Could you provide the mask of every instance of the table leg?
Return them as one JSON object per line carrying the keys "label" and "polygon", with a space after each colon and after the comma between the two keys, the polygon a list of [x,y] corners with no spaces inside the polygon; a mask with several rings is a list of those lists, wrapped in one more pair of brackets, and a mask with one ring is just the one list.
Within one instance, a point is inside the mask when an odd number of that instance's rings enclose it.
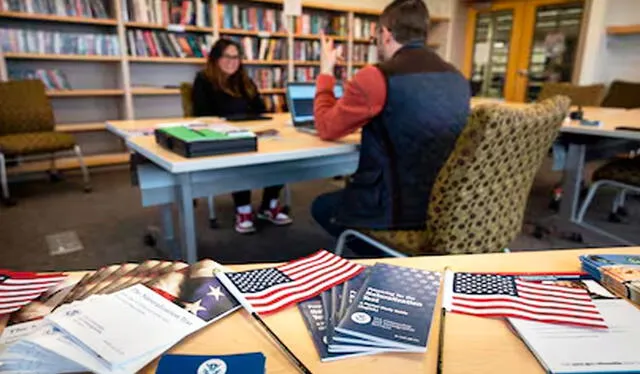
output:
{"label": "table leg", "polygon": [[575,144],[571,143],[569,147],[564,170],[564,176],[562,197],[559,214],[560,220],[567,223],[576,221],[575,220],[580,200],[580,194],[584,171],[586,148],[585,144]]}
{"label": "table leg", "polygon": [[182,173],[177,175],[179,184],[177,200],[181,234],[181,241],[182,259],[191,265],[197,261],[197,249],[196,236],[195,221],[193,205],[193,198],[191,180],[191,173]]}
{"label": "table leg", "polygon": [[166,204],[161,206],[162,226],[162,232],[164,236],[164,240],[165,246],[168,250],[171,258],[178,261],[181,257],[180,248],[177,244],[175,238],[175,234],[172,208],[172,204]]}

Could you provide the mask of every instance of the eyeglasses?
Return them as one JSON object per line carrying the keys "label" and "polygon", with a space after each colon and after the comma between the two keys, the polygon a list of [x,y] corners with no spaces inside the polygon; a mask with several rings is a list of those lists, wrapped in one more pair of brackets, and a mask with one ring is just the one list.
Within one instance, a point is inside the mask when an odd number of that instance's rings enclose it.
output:
{"label": "eyeglasses", "polygon": [[238,55],[234,55],[224,54],[220,57],[231,60],[240,60],[240,56]]}

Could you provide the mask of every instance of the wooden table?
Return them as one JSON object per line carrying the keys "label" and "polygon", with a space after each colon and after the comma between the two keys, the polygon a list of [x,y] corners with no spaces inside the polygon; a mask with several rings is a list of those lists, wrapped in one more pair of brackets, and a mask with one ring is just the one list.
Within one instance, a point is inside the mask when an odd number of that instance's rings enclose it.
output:
{"label": "wooden table", "polygon": [[160,147],[152,136],[126,136],[132,132],[142,129],[151,129],[161,124],[190,121],[216,122],[216,119],[188,119],[180,118],[109,122],[106,127],[116,134],[124,137],[130,149],[150,160],[153,164],[137,166],[143,206],[164,205],[163,224],[165,231],[172,229],[170,205],[176,203],[178,207],[182,249],[174,254],[192,264],[197,260],[196,233],[192,202],[194,198],[213,196],[236,191],[253,189],[262,187],[350,174],[355,171],[359,157],[360,134],[354,134],[340,141],[328,142],[309,134],[298,132],[290,125],[291,117],[287,114],[277,114],[269,121],[236,122],[232,125],[256,131],[274,129],[279,132],[279,136],[259,139],[257,152],[241,153],[188,159]]}
{"label": "wooden table", "polygon": [[[206,197],[241,190],[349,174],[356,170],[358,159],[359,134],[354,134],[340,141],[332,142],[323,141],[313,135],[297,132],[290,124],[291,118],[288,113],[274,115],[271,121],[238,122],[233,125],[257,131],[275,128],[279,133],[279,137],[259,139],[258,152],[186,159],[157,145],[153,136],[126,136],[133,131],[153,128],[164,123],[181,122],[192,120],[215,121],[219,119],[192,119],[176,118],[107,122],[107,128],[115,134],[124,137],[130,149],[152,161],[154,165],[144,165],[138,168],[143,206],[165,205],[164,223],[165,231],[173,231],[170,207],[174,202],[178,205],[181,240],[181,250],[174,254],[192,263],[197,259],[196,236],[192,202],[193,198]],[[582,126],[578,121],[566,121],[560,129],[563,133],[605,138],[640,140],[640,132],[615,130],[620,126],[630,126],[640,128],[640,111],[631,111],[620,109],[584,108],[586,119],[602,121],[601,127]],[[579,192],[585,161],[586,147],[585,143],[571,143],[569,147],[564,180],[564,196],[558,219],[560,225],[573,225],[576,216]],[[518,108],[527,107],[525,103],[505,103],[495,99],[473,98],[471,105],[498,104]]]}
{"label": "wooden table", "polygon": [[[446,320],[444,354],[444,374],[499,374],[540,374],[544,372],[534,357],[516,335],[511,332],[503,321],[449,313]],[[391,373],[435,373],[438,341],[439,317],[432,326],[427,354],[401,353],[381,354],[326,363],[321,363],[297,307],[292,307],[274,315],[265,317],[265,321],[305,364],[314,374],[325,373],[337,374],[348,373],[386,374]],[[442,271],[447,265],[455,271],[518,272],[564,272],[581,270],[578,255],[596,253],[640,254],[640,247],[588,250],[571,250],[452,256],[387,259],[362,261],[368,263],[383,262],[429,270]],[[295,368],[243,310],[221,320],[188,338],[170,351],[172,353],[217,355],[250,352],[261,352],[267,356],[267,372],[271,374],[296,373]],[[264,265],[231,266],[235,270],[247,270],[268,266]],[[142,372],[152,374],[157,364],[157,360],[146,367]]]}

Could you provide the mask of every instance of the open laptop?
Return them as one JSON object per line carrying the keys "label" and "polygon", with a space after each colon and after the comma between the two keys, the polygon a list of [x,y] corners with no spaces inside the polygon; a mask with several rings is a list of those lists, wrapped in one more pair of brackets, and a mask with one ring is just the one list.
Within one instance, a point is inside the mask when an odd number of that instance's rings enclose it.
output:
{"label": "open laptop", "polygon": [[[295,128],[299,131],[313,134],[317,134],[315,127],[313,112],[313,104],[316,91],[316,87],[315,83],[305,83],[291,82],[287,84],[286,93],[287,104],[292,117],[292,121]],[[343,86],[337,84],[334,88],[334,94],[337,99],[343,96]]]}

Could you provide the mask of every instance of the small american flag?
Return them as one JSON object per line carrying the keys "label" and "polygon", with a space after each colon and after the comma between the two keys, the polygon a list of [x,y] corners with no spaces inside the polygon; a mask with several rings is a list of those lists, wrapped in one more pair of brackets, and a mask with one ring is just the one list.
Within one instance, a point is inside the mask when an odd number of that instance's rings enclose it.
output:
{"label": "small american flag", "polygon": [[61,281],[65,279],[65,276],[61,274],[52,274],[40,275],[35,273],[25,272],[14,272],[0,269],[0,316],[14,312],[37,298],[42,294]]}
{"label": "small american flag", "polygon": [[355,276],[364,270],[363,266],[351,262],[324,250],[321,250],[310,256],[293,261],[278,267],[225,274],[239,293],[258,314],[266,314],[278,311],[298,302],[314,297],[322,292]]}
{"label": "small american flag", "polygon": [[600,328],[607,328],[605,322],[591,298],[587,290],[547,284],[522,280],[513,275],[454,273],[452,279],[452,289],[448,284],[445,295],[445,309],[455,312],[485,317],[514,317],[542,322]]}

